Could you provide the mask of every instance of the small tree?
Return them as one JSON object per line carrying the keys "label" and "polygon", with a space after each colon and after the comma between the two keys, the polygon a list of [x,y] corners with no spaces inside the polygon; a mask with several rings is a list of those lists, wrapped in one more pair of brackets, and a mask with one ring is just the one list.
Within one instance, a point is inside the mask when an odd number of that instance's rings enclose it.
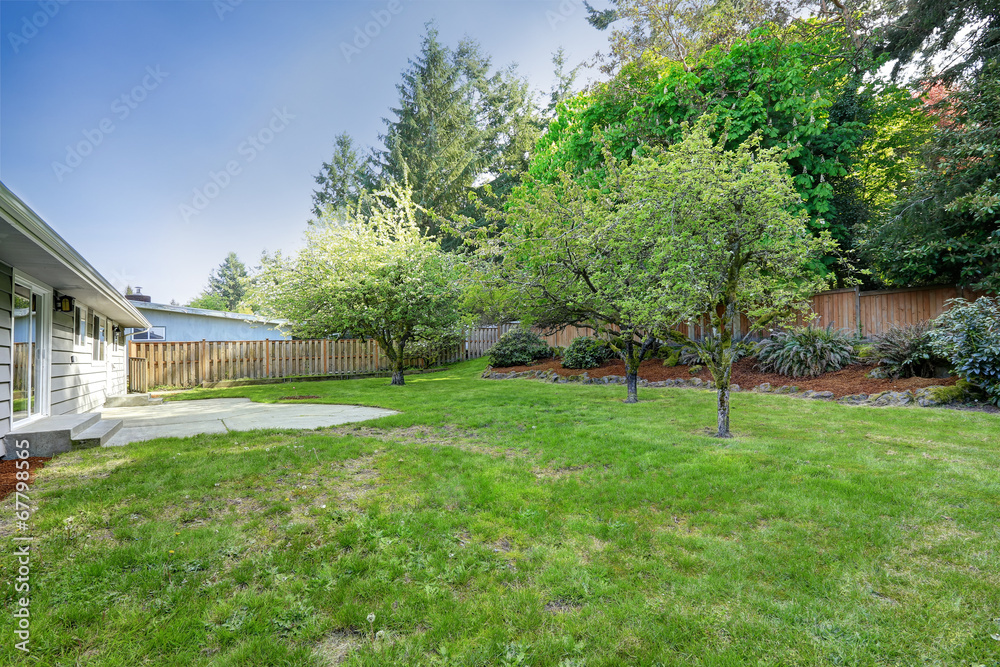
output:
{"label": "small tree", "polygon": [[608,154],[605,158],[606,179],[603,188],[591,187],[561,168],[543,180],[530,174],[511,197],[502,232],[496,237],[479,239],[479,256],[485,260],[484,273],[493,277],[492,295],[504,295],[508,300],[508,311],[549,331],[570,324],[595,328],[603,338],[613,342],[613,348],[626,366],[627,403],[637,403],[638,370],[642,361],[656,348],[656,328],[669,325],[674,314],[664,306],[667,292],[654,252],[658,238],[637,232],[636,218],[614,215],[622,202],[622,163]]}
{"label": "small tree", "polygon": [[[739,349],[751,334],[773,325],[807,307],[811,295],[824,287],[825,280],[807,268],[810,261],[837,247],[826,233],[817,238],[809,233],[806,216],[780,149],[761,149],[757,134],[733,150],[725,150],[724,141],[713,142],[714,120],[706,117],[684,130],[682,140],[664,151],[637,159],[626,173],[623,185],[625,202],[618,216],[639,221],[627,233],[659,239],[649,262],[662,269],[661,281],[670,287],[661,304],[670,312],[688,320],[707,318],[711,335],[692,340],[675,331],[662,331],[662,335],[685,340],[695,348],[712,374],[718,393],[718,437],[729,437],[729,398],[732,367]],[[750,320],[750,327],[737,338],[733,325],[741,312]]]}
{"label": "small tree", "polygon": [[[451,332],[461,321],[461,289],[454,257],[441,252],[437,242],[421,233],[416,224],[416,208],[408,190],[392,185],[356,207],[345,217],[310,227],[306,233],[306,247],[296,255],[285,259],[280,255],[264,259],[261,272],[253,286],[253,298],[268,314],[294,322],[295,333],[306,337],[357,336],[376,340],[392,364],[392,385],[404,385],[403,369],[407,346],[415,341],[440,338],[441,332]],[[323,216],[335,213],[328,208]]]}

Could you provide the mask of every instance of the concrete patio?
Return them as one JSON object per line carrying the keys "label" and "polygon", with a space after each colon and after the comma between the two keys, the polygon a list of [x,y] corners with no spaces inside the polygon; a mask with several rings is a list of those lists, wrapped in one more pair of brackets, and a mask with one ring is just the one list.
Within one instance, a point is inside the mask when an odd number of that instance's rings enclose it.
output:
{"label": "concrete patio", "polygon": [[391,410],[363,406],[316,404],[258,404],[244,398],[166,402],[148,406],[104,408],[100,412],[103,419],[119,419],[123,421],[122,428],[103,446],[119,446],[134,442],[164,437],[185,437],[205,433],[221,433],[262,429],[312,429],[379,418],[399,413]]}

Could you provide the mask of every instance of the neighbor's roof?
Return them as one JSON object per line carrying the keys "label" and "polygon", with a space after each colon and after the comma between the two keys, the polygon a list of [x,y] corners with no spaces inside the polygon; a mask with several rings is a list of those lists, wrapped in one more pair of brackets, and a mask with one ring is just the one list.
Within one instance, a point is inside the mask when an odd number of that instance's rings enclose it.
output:
{"label": "neighbor's roof", "polygon": [[239,320],[251,323],[266,324],[280,327],[288,324],[288,320],[278,319],[268,319],[252,314],[247,314],[190,307],[146,302],[132,302],[135,307],[142,311],[158,311]]}
{"label": "neighbor's roof", "polygon": [[46,284],[58,292],[78,299],[124,326],[145,328],[151,326],[145,317],[106,279],[71,246],[0,181],[0,261]]}

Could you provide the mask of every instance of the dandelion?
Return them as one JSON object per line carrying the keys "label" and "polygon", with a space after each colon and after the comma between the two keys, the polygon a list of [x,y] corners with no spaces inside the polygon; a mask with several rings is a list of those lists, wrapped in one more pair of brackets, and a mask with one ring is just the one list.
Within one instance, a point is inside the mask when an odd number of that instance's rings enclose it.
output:
{"label": "dandelion", "polygon": [[367,621],[371,624],[374,623],[376,616],[374,613],[370,613],[367,617]]}

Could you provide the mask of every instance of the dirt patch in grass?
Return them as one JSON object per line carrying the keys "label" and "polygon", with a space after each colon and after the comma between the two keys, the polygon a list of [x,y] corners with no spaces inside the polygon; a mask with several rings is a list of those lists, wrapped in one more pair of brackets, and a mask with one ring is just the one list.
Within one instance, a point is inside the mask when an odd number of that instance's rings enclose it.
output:
{"label": "dirt patch in grass", "polygon": [[340,631],[334,631],[326,636],[316,648],[315,654],[322,664],[331,666],[341,664],[349,658],[350,653],[362,644],[362,637],[355,633]]}
{"label": "dirt patch in grass", "polygon": [[528,449],[499,448],[487,445],[488,441],[480,436],[478,432],[449,426],[434,429],[421,426],[385,429],[363,426],[348,426],[328,428],[325,433],[332,436],[353,436],[373,438],[385,442],[430,446],[434,450],[437,446],[451,447],[467,452],[487,455],[493,458],[518,459],[531,457]]}
{"label": "dirt patch in grass", "polygon": [[282,396],[277,400],[300,400],[317,399],[321,396],[314,395],[295,395],[291,396]]}
{"label": "dirt patch in grass", "polygon": [[[749,389],[766,382],[775,388],[787,385],[797,387],[801,390],[830,391],[838,398],[846,395],[863,393],[873,394],[885,391],[906,391],[932,386],[951,386],[957,382],[958,377],[940,378],[877,379],[865,377],[874,367],[856,364],[837,371],[823,374],[815,378],[798,378],[772,373],[763,373],[755,368],[757,361],[752,358],[746,358],[733,365],[732,382],[744,389]],[[495,372],[504,372],[534,370],[550,370],[564,377],[586,373],[593,379],[611,375],[625,376],[626,371],[624,364],[621,360],[610,360],[596,368],[583,370],[562,368],[560,359],[551,359],[537,362],[530,365],[505,368],[494,368]],[[639,369],[639,377],[651,382],[673,379],[690,379],[697,377],[705,381],[711,381],[711,374],[704,368],[692,375],[689,366],[681,365],[666,368],[658,358],[642,362]]]}
{"label": "dirt patch in grass", "polygon": [[[18,482],[17,475],[18,472],[28,472],[28,478],[27,482],[29,485],[33,483],[37,471],[44,467],[45,463],[52,459],[50,457],[29,457],[26,459],[19,459],[0,461],[0,501],[16,490],[16,486]],[[17,461],[27,460],[29,464],[26,470],[23,465],[19,471],[17,465]]]}

